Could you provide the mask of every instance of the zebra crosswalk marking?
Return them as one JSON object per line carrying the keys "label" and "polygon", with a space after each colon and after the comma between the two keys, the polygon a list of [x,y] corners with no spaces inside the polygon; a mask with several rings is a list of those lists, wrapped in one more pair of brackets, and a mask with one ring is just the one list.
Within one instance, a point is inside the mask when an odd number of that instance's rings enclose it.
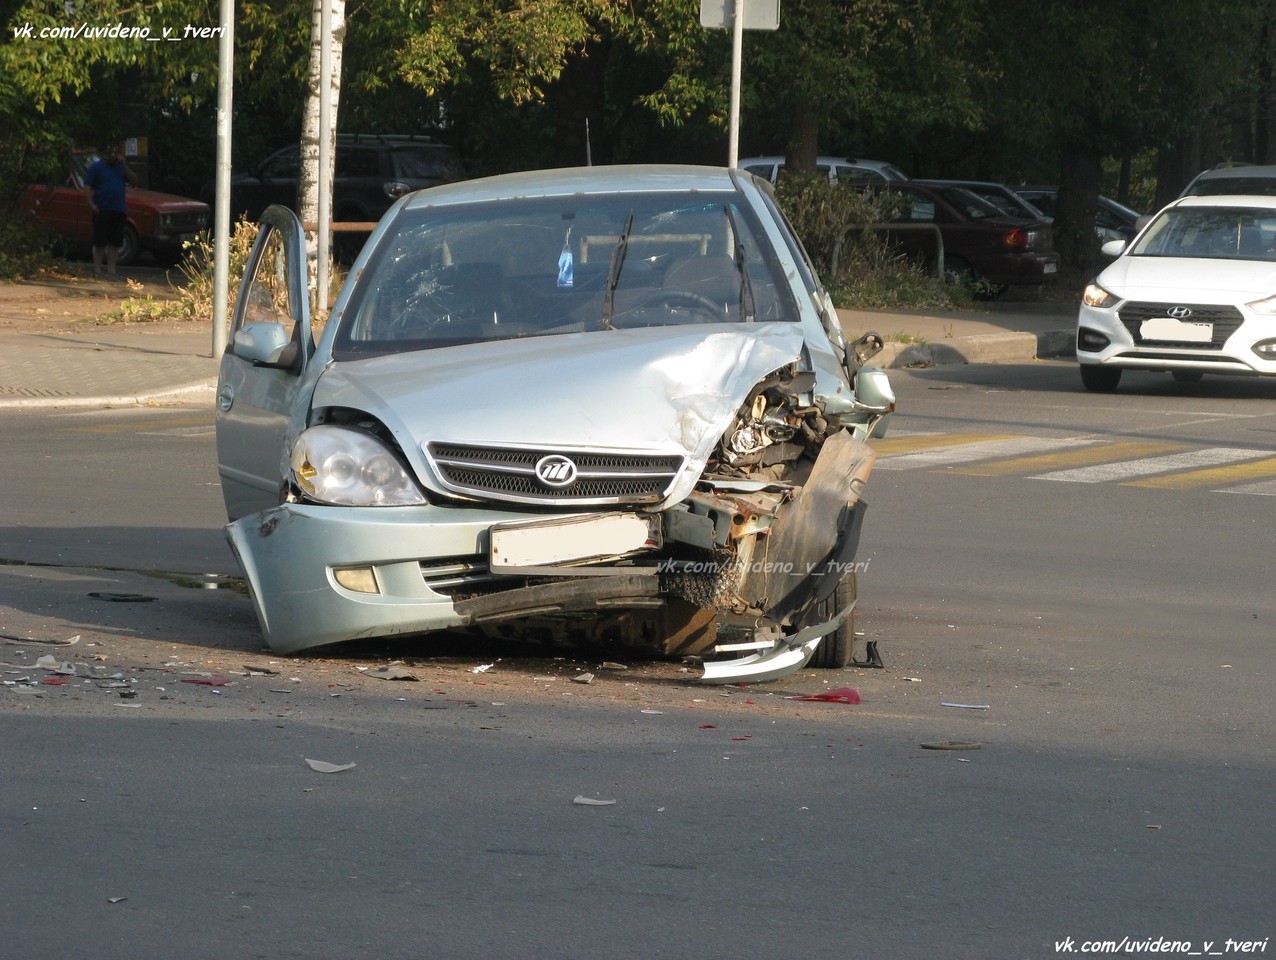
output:
{"label": "zebra crosswalk marking", "polygon": [[952,473],[979,476],[1021,475],[1043,470],[1060,470],[1116,460],[1150,456],[1188,449],[1185,445],[1131,441],[1107,442],[1097,441],[1084,441],[1085,446],[1056,453],[1002,460],[955,468]]}
{"label": "zebra crosswalk marking", "polygon": [[1222,463],[1232,463],[1271,456],[1272,451],[1223,447],[1213,447],[1156,457],[1111,462],[1087,467],[1053,471],[1034,475],[1029,478],[1067,482],[1091,483],[1110,482],[1126,482],[1134,478],[1197,468],[1210,468]]}
{"label": "zebra crosswalk marking", "polygon": [[1057,450],[1062,447],[1074,447],[1079,443],[1098,442],[1073,438],[1054,438],[1011,436],[998,436],[968,439],[956,444],[951,442],[954,438],[950,435],[948,444],[916,452],[882,456],[876,461],[875,470],[904,470],[1018,456],[1039,451]]}
{"label": "zebra crosswalk marking", "polygon": [[[1264,459],[1231,465],[1207,468],[1131,481],[1125,485],[1167,489],[1196,489],[1245,480],[1254,480],[1261,477],[1276,477],[1276,457],[1271,456],[1272,451],[1263,451],[1268,455]],[[1254,488],[1267,486],[1261,483],[1248,485]],[[1259,493],[1258,489],[1250,489],[1244,492]],[[1271,493],[1276,494],[1276,488]]]}

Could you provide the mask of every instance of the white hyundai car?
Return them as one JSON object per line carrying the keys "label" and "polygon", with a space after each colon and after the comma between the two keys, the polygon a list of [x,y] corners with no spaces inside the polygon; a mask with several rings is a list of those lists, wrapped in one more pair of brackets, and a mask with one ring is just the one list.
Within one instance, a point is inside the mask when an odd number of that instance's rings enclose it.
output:
{"label": "white hyundai car", "polygon": [[1119,255],[1086,289],[1079,312],[1076,344],[1082,382],[1089,391],[1115,391],[1125,369],[1170,372],[1178,382],[1198,382],[1204,374],[1276,376],[1276,196],[1186,196],[1166,206],[1128,246],[1116,240],[1104,245],[1104,254]]}

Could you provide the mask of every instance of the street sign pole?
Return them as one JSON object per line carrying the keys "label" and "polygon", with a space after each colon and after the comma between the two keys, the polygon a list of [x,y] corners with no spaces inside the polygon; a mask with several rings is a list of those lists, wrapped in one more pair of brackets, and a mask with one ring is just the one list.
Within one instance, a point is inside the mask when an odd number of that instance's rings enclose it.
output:
{"label": "street sign pole", "polygon": [[732,27],[732,60],[730,102],[728,166],[734,168],[738,164],[739,116],[742,69],[742,43],[744,24],[744,0],[733,0]]}
{"label": "street sign pole", "polygon": [[779,24],[779,0],[700,0],[700,23],[707,28],[732,29],[732,52],[729,129],[728,166],[736,167],[738,160],[739,121],[742,67],[742,38],[744,29],[775,30]]}

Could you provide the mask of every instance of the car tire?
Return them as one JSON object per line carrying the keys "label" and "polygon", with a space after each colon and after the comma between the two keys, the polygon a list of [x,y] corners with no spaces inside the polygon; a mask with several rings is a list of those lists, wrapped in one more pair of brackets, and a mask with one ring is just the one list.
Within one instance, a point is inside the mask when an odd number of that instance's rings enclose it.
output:
{"label": "car tire", "polygon": [[[833,632],[822,638],[810,661],[810,666],[823,669],[843,669],[851,662],[855,632],[854,625],[855,617],[853,609]],[[836,616],[849,606],[853,608],[857,595],[857,574],[852,571],[844,576],[832,594],[819,605],[816,621],[822,622]]]}
{"label": "car tire", "polygon": [[131,225],[125,224],[123,232],[123,240],[117,252],[116,259],[117,266],[128,266],[136,262],[140,254],[140,241],[136,231]]}
{"label": "car tire", "polygon": [[1088,390],[1093,392],[1110,393],[1116,390],[1121,378],[1122,368],[1088,364],[1084,364],[1079,367],[1083,385]]}
{"label": "car tire", "polygon": [[1196,384],[1201,382],[1204,376],[1204,372],[1195,370],[1176,369],[1171,371],[1172,376],[1175,381],[1182,384]]}

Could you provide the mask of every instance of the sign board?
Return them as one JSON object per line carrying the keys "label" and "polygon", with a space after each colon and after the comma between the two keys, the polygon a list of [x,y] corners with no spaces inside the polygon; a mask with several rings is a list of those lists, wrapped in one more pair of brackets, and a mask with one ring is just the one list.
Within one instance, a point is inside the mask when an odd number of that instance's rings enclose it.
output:
{"label": "sign board", "polygon": [[[774,30],[778,29],[780,0],[743,0],[743,29]],[[724,28],[729,29],[733,27],[734,0],[700,0],[700,24],[707,28]]]}

